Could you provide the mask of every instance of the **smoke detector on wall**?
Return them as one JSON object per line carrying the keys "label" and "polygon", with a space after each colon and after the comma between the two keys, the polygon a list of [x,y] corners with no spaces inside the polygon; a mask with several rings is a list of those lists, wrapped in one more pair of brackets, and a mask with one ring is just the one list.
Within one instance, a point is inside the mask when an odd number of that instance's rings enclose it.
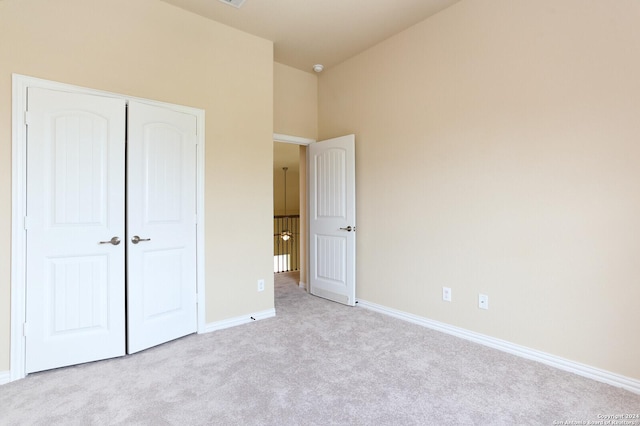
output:
{"label": "smoke detector on wall", "polygon": [[230,5],[236,8],[240,8],[245,2],[247,0],[218,0],[221,1],[223,3]]}

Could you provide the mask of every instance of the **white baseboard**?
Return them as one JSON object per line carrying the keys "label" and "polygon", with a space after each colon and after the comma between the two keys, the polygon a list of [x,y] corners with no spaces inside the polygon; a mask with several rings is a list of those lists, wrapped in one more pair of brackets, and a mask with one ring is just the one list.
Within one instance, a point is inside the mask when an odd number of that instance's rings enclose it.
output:
{"label": "white baseboard", "polygon": [[303,289],[306,289],[307,288],[306,283],[302,282],[304,281],[299,281],[299,287]]}
{"label": "white baseboard", "polygon": [[501,351],[532,360],[569,372],[601,382],[625,389],[640,395],[640,380],[623,376],[615,373],[569,360],[557,356],[471,331],[458,327],[373,303],[358,298],[357,306],[388,315],[406,321],[490,347]]}
{"label": "white baseboard", "polygon": [[0,385],[2,385],[10,382],[11,380],[11,372],[9,371],[0,371]]}
{"label": "white baseboard", "polygon": [[227,319],[206,324],[204,332],[205,333],[211,332],[228,328],[240,325],[249,323],[255,321],[273,317],[277,316],[274,308],[271,309],[267,310],[256,313],[245,315]]}

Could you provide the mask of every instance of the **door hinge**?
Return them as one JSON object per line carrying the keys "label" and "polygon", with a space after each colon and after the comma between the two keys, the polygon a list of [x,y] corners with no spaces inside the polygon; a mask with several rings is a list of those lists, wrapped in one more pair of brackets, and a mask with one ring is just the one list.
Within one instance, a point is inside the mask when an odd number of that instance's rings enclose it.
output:
{"label": "door hinge", "polygon": [[24,114],[24,123],[27,127],[28,126],[31,124],[31,115],[32,115],[29,111],[25,111]]}
{"label": "door hinge", "polygon": [[197,224],[198,224],[198,217],[196,213],[194,216],[194,223]]}
{"label": "door hinge", "polygon": [[23,337],[26,337],[27,336],[27,332],[28,328],[27,327],[27,323],[25,323],[27,322],[23,323]]}
{"label": "door hinge", "polygon": [[24,216],[24,230],[28,230],[28,217],[26,216]]}

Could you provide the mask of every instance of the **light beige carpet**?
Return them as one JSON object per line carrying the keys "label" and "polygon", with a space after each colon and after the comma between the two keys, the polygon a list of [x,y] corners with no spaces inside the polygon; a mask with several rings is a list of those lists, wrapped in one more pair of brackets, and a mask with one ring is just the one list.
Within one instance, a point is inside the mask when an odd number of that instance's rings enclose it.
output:
{"label": "light beige carpet", "polygon": [[5,425],[292,425],[547,425],[568,421],[586,422],[599,420],[598,415],[640,413],[640,395],[635,394],[360,308],[351,308],[310,296],[296,286],[297,277],[283,274],[276,278],[276,317],[204,335],[194,335],[130,356],[29,375],[26,379],[0,386],[0,424]]}

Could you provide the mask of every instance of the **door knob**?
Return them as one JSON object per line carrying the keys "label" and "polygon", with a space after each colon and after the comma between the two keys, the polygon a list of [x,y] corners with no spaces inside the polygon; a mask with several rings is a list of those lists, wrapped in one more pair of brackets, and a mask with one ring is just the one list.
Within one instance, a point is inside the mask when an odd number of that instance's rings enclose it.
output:
{"label": "door knob", "polygon": [[131,240],[133,244],[137,244],[140,242],[149,241],[152,239],[148,238],[144,239],[145,238],[140,238],[140,237],[136,235],[132,237]]}
{"label": "door knob", "polygon": [[338,229],[343,230],[347,230],[345,231],[350,232],[354,229],[350,226],[346,226],[348,227],[340,228]]}
{"label": "door knob", "polygon": [[106,244],[119,245],[121,241],[116,235],[109,240],[107,241],[100,241],[99,244]]}

